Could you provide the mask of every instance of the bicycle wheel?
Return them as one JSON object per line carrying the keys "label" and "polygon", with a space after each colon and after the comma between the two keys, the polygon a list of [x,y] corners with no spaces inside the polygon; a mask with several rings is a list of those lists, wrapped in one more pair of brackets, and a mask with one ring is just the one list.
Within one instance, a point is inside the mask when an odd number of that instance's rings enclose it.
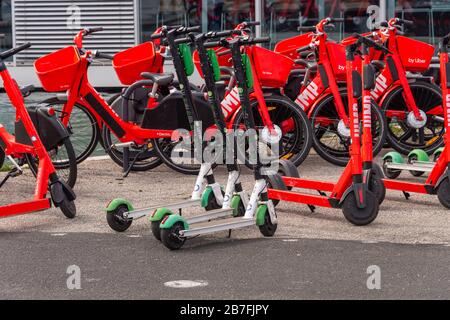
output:
{"label": "bicycle wheel", "polygon": [[[52,150],[48,150],[49,155],[58,175],[58,177],[72,188],[74,187],[76,182],[77,176],[77,163],[75,153],[70,138],[64,138],[58,146]],[[35,176],[37,175],[39,164],[39,159],[35,156],[30,154],[26,154],[25,157],[30,169]]]}
{"label": "bicycle wheel", "polygon": [[[162,162],[157,153],[155,152],[153,143],[149,142],[146,146],[142,146],[147,150],[130,148],[129,151],[129,163],[132,164],[131,171],[146,171],[158,167]],[[102,138],[105,150],[112,160],[117,164],[123,168],[123,148],[114,146],[115,144],[120,142],[117,138],[105,124],[102,130]],[[137,160],[134,159],[137,157]]]}
{"label": "bicycle wheel", "polygon": [[442,104],[442,96],[439,88],[435,85],[423,81],[409,84],[415,101],[418,108],[426,114],[426,123],[420,128],[413,128],[408,121],[408,115],[409,113],[404,96],[404,91],[403,87],[398,87],[391,91],[386,97],[382,105],[382,109],[386,116],[388,127],[388,131],[387,138],[392,147],[397,151],[405,155],[414,149],[421,149],[430,154],[443,145],[443,136],[445,131]]}
{"label": "bicycle wheel", "polygon": [[76,103],[70,115],[61,113],[66,100],[60,100],[55,97],[42,102],[54,108],[60,120],[61,120],[65,117],[70,117],[69,123],[67,128],[70,134],[71,141],[75,152],[77,163],[80,163],[90,156],[96,148],[99,141],[100,133],[99,125],[94,115],[83,105]]}
{"label": "bicycle wheel", "polygon": [[[344,132],[339,128],[340,119],[337,113],[333,95],[329,94],[322,99],[315,107],[310,116],[311,124],[313,128],[313,147],[320,156],[327,161],[336,165],[343,166],[347,165],[350,157],[349,152],[351,142],[350,131]],[[386,136],[386,122],[380,108],[372,101],[371,109],[372,119],[373,151],[374,156],[378,154],[383,147]],[[348,105],[347,92],[341,89],[340,94],[347,114],[348,116]],[[361,133],[362,129],[361,120],[362,122],[361,106],[359,114]]]}
{"label": "bicycle wheel", "polygon": [[[311,148],[312,142],[312,129],[307,116],[304,111],[288,98],[277,94],[264,97],[271,121],[275,125],[281,129],[281,138],[278,144],[277,158],[281,159],[290,160],[295,166],[299,166],[306,158]],[[252,100],[251,105],[255,119],[256,129],[260,130],[264,128],[264,122],[258,110],[258,104],[257,100]],[[239,110],[235,118],[233,125],[233,130],[245,129],[242,110]],[[246,141],[245,152],[245,163],[250,169],[254,166],[250,164],[249,157],[249,151],[247,142]],[[240,159],[243,159],[243,148],[237,147]],[[258,146],[262,146],[260,142]]]}
{"label": "bicycle wheel", "polygon": [[155,150],[158,154],[161,160],[170,168],[178,172],[189,175],[196,175],[200,172],[201,161],[197,160],[194,153],[194,143],[185,143],[182,139],[174,141],[170,139],[153,139],[152,142],[154,146]]}

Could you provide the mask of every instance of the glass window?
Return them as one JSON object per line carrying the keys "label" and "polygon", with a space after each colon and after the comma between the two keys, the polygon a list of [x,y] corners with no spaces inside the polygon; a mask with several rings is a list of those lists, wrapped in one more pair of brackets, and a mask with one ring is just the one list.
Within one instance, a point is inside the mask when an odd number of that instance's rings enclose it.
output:
{"label": "glass window", "polygon": [[369,31],[379,16],[379,0],[368,0],[364,1],[356,0],[273,0],[275,1],[264,0],[264,32],[272,38],[272,44],[286,38],[298,35],[297,26],[310,26],[314,25],[320,20],[326,17],[345,17],[347,21],[343,24],[336,24],[335,30],[329,33],[332,38],[339,40],[355,32],[361,33]]}
{"label": "glass window", "polygon": [[0,34],[5,36],[0,37],[0,50],[3,51],[12,47],[12,17],[11,4],[11,0],[0,0]]}
{"label": "glass window", "polygon": [[414,21],[414,27],[406,29],[407,35],[429,43],[436,44],[442,36],[446,35],[449,31],[448,27],[450,22],[450,2],[447,0],[396,0],[395,13],[396,17],[402,18]]}
{"label": "glass window", "polygon": [[[147,41],[156,28],[156,27],[164,24],[169,25],[200,25],[207,30],[222,30],[232,28],[238,23],[243,21],[254,20],[254,1],[240,0],[149,0],[140,0],[140,15],[142,41]],[[202,7],[206,4],[206,8]]]}

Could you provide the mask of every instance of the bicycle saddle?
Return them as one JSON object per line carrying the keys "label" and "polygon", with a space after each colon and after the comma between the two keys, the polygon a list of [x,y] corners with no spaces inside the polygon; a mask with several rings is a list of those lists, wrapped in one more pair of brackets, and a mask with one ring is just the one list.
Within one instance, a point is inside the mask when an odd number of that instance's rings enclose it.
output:
{"label": "bicycle saddle", "polygon": [[160,74],[158,73],[143,72],[141,75],[143,78],[151,80],[159,85],[164,86],[170,84],[173,80],[174,76],[173,74],[165,73]]}

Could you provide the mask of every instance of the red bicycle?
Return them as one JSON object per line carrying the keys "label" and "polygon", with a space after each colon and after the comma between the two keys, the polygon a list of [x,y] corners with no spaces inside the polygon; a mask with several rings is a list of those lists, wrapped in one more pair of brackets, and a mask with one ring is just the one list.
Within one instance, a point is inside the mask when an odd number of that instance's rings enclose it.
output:
{"label": "red bicycle", "polygon": [[394,149],[403,154],[407,154],[414,149],[419,148],[430,154],[443,145],[443,136],[445,131],[441,92],[439,87],[429,78],[420,74],[428,69],[434,53],[434,47],[426,43],[403,36],[399,28],[405,25],[412,25],[412,21],[394,18],[373,34],[379,41],[385,43],[390,52],[381,56],[379,60],[371,62],[378,69],[379,73],[376,79],[376,85],[372,94],[384,113],[388,124],[387,140]]}
{"label": "red bicycle", "polygon": [[[301,108],[307,113],[314,131],[313,138],[313,147],[322,158],[334,164],[344,166],[349,162],[350,140],[350,127],[347,104],[346,79],[345,46],[329,40],[325,29],[331,27],[333,23],[343,23],[344,19],[327,18],[320,21],[316,26],[306,27],[299,27],[303,31],[308,31],[307,34],[294,37],[280,42],[275,48],[276,52],[294,58],[298,67],[292,70],[289,82],[284,88],[284,93],[293,100]],[[373,151],[374,155],[378,154],[384,143],[387,129],[384,117],[376,103],[371,102]],[[302,59],[304,53],[312,54],[313,58]]]}
{"label": "red bicycle", "polygon": [[[76,214],[75,195],[70,186],[60,179],[49,155],[46,150],[55,148],[61,144],[70,143],[68,133],[55,116],[54,110],[50,108],[32,108],[29,113],[24,103],[23,95],[29,93],[30,88],[20,89],[15,81],[10,75],[4,60],[30,47],[30,42],[0,53],[0,75],[3,81],[5,90],[12,104],[16,110],[15,126],[16,130],[15,135],[8,133],[4,127],[0,124],[0,168],[3,164],[6,155],[14,167],[0,183],[1,188],[8,179],[19,175],[23,172],[21,167],[14,159],[31,159],[30,166],[35,166],[37,181],[33,198],[29,201],[0,206],[0,217],[4,217],[44,210],[51,207],[51,203],[60,208],[64,215],[69,218],[74,218]],[[50,189],[50,198],[45,197]],[[37,123],[40,127],[36,128],[33,122]],[[41,136],[45,137],[45,141],[41,141]],[[75,165],[75,156],[72,161]]]}

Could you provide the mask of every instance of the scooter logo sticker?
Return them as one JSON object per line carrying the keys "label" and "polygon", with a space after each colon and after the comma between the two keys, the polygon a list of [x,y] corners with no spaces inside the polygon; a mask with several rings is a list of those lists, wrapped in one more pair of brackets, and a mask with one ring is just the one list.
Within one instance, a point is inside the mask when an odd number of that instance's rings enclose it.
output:
{"label": "scooter logo sticker", "polygon": [[359,125],[358,110],[358,104],[354,102],[352,110],[353,114],[353,121],[354,135],[355,137],[359,137],[360,135]]}
{"label": "scooter logo sticker", "polygon": [[366,128],[371,128],[371,97],[369,96],[364,96],[363,109],[363,126]]}
{"label": "scooter logo sticker", "polygon": [[319,94],[319,86],[313,81],[304,89],[296,99],[295,102],[304,110],[309,106],[310,102],[314,100]]}
{"label": "scooter logo sticker", "polygon": [[229,94],[222,100],[221,104],[221,108],[225,118],[227,118],[229,114],[233,112],[240,104],[239,94],[239,90],[242,90],[235,87],[229,92]]}
{"label": "scooter logo sticker", "polygon": [[378,99],[381,95],[386,89],[388,85],[387,82],[387,78],[382,74],[381,74],[377,77],[375,87],[371,94],[374,99]]}
{"label": "scooter logo sticker", "polygon": [[194,188],[194,191],[199,191],[200,189],[200,185],[198,184],[196,184]]}

